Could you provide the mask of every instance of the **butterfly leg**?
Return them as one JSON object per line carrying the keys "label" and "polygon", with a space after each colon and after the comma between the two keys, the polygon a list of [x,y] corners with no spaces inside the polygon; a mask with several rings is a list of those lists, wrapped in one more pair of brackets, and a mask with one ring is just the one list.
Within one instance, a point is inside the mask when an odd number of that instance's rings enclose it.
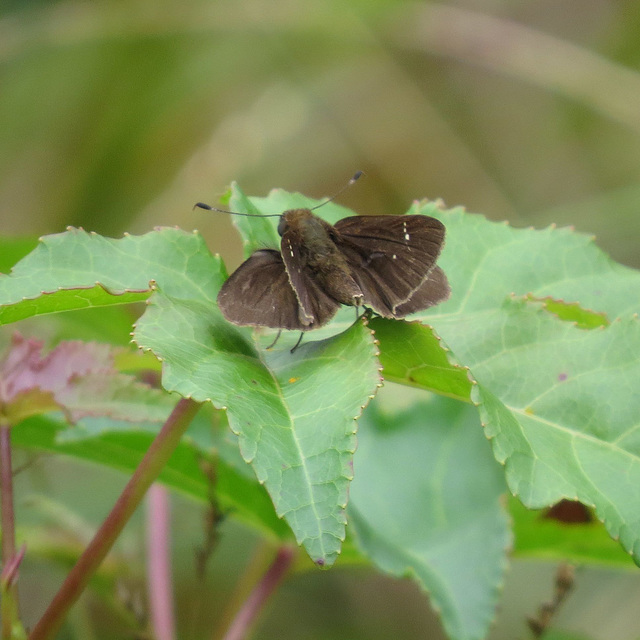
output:
{"label": "butterfly leg", "polygon": [[356,306],[356,322],[362,318],[366,317],[366,321],[370,319],[372,315],[372,311],[368,308],[363,306]]}
{"label": "butterfly leg", "polygon": [[304,332],[301,332],[298,340],[294,346],[290,351],[290,353],[294,353],[294,351],[298,348],[302,341],[304,334]]}
{"label": "butterfly leg", "polygon": [[271,344],[266,347],[266,350],[269,350],[273,348],[279,339],[281,335],[282,331],[280,328],[277,333],[275,338]]}

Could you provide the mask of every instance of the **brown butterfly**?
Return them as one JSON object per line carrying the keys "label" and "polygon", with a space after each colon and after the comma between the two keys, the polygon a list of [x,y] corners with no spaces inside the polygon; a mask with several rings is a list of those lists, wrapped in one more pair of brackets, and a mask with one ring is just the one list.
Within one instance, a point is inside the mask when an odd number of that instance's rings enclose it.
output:
{"label": "brown butterfly", "polygon": [[[376,216],[357,216],[345,218],[332,225],[315,215],[311,209],[292,209],[281,214],[278,229],[281,239],[280,250],[268,249],[256,251],[230,276],[221,289],[217,299],[219,307],[226,319],[235,324],[305,331],[323,326],[334,316],[341,304],[369,308],[385,318],[403,318],[407,315],[435,305],[449,298],[450,290],[446,276],[435,264],[444,243],[445,227],[439,220],[424,215]],[[213,209],[207,205],[197,203],[200,208]],[[361,174],[356,174],[350,183],[354,182]]]}

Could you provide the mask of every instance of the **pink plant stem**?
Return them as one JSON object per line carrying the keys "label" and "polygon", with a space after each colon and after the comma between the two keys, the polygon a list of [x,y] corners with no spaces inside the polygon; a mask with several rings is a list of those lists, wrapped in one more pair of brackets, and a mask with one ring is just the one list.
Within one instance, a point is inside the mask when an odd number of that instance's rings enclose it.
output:
{"label": "pink plant stem", "polygon": [[[15,557],[15,522],[13,496],[13,486],[11,448],[11,434],[9,425],[1,425],[0,430],[0,480],[1,514],[0,518],[2,530],[2,564],[5,569],[13,564]],[[13,576],[3,575],[1,590],[2,603],[0,610],[2,619],[1,638],[11,638],[13,624],[18,610],[18,601],[17,588],[15,584],[18,568],[16,563]]]}
{"label": "pink plant stem", "polygon": [[124,526],[140,503],[144,495],[170,457],[192,419],[201,405],[192,400],[182,398],[178,403],[153,442],[117,501],[112,510],[70,572],[44,614],[36,624],[29,636],[29,640],[48,640],[55,637],[71,607],[79,597],[90,579],[105,558]]}
{"label": "pink plant stem", "polygon": [[175,636],[175,626],[173,610],[171,563],[170,558],[170,508],[169,493],[162,485],[154,484],[149,490],[147,506],[147,575],[152,629],[156,640],[173,640]]}
{"label": "pink plant stem", "polygon": [[295,550],[289,546],[282,546],[278,550],[274,560],[260,581],[255,587],[235,617],[222,640],[242,640],[246,637],[269,598],[274,592],[288,571],[295,557]]}
{"label": "pink plant stem", "polygon": [[1,502],[2,546],[2,557],[3,565],[11,560],[15,553],[15,529],[13,499],[12,464],[11,453],[10,430],[10,426],[0,426],[0,464]]}

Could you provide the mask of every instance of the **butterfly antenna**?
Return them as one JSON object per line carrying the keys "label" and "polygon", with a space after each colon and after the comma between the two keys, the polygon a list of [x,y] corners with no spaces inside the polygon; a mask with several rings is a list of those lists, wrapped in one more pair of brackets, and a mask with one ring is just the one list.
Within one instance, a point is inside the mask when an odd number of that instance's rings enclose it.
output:
{"label": "butterfly antenna", "polygon": [[225,210],[215,207],[213,207],[205,203],[199,202],[194,205],[193,209],[198,208],[210,211],[214,211],[224,213],[235,215],[250,217],[280,217],[281,214],[252,214],[236,212]]}
{"label": "butterfly antenna", "polygon": [[350,187],[363,175],[364,171],[358,171],[344,186],[331,197],[327,199],[318,205],[311,208],[312,211],[332,201]]}
{"label": "butterfly antenna", "polygon": [[[203,202],[199,202],[194,205],[193,209],[198,208],[206,210],[248,217],[280,217],[282,214],[253,214],[236,212],[225,210],[215,207],[213,207]],[[342,188],[331,197],[310,209],[313,210],[318,208],[332,201],[352,185],[363,175],[364,171],[358,171]]]}

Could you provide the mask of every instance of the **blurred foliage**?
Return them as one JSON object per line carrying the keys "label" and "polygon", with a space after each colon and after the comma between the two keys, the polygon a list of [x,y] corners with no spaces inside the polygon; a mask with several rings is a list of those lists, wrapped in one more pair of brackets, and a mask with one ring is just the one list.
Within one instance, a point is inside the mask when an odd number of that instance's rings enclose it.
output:
{"label": "blurred foliage", "polygon": [[[570,224],[598,235],[598,243],[617,260],[639,268],[640,148],[640,5],[632,0],[504,1],[432,3],[401,0],[309,0],[303,5],[286,0],[92,0],[7,0],[0,11],[0,234],[21,237],[53,233],[73,224],[117,237],[124,231],[142,233],[159,224],[202,229],[211,247],[232,261],[240,261],[240,243],[225,216],[190,210],[195,201],[215,202],[233,179],[257,195],[277,186],[319,196],[336,191],[359,168],[369,176],[339,199],[361,213],[404,213],[411,198],[434,197],[520,225]],[[409,585],[377,577],[368,580],[335,572],[296,577],[278,598],[261,637],[281,637],[285,627],[291,637],[410,637],[410,628],[423,638],[429,614],[422,596]],[[577,578],[584,587],[569,604],[562,625],[595,638],[627,639],[640,633],[633,605],[640,589],[636,578],[591,574]],[[517,565],[493,638],[523,637],[524,619],[549,593]],[[36,469],[50,487],[69,488],[78,469],[59,464],[55,474]],[[236,564],[220,568],[216,589],[226,586],[246,561],[246,547],[235,546]],[[179,576],[178,600],[190,601],[191,573]],[[179,556],[189,566],[192,548],[182,541]],[[15,243],[15,258],[34,244]],[[5,253],[0,268],[5,271],[15,259]],[[24,599],[40,610],[41,595]],[[87,486],[104,487],[100,475]],[[105,512],[112,500],[97,498]],[[35,572],[42,585],[52,580]]]}
{"label": "blurred foliage", "polygon": [[228,221],[190,210],[196,200],[214,201],[232,179],[239,180],[248,193],[263,193],[276,185],[318,196],[335,191],[358,168],[369,177],[341,199],[362,213],[401,212],[411,198],[434,197],[519,224],[575,224],[580,230],[598,232],[605,249],[623,263],[639,265],[634,239],[640,228],[637,215],[640,114],[637,107],[640,90],[638,28],[640,9],[634,2],[459,2],[454,5],[385,0],[340,3],[327,0],[309,0],[302,11],[288,1],[99,1],[90,2],[16,2],[7,4],[0,20],[0,231],[16,235],[57,231],[71,224],[109,234],[146,231],[155,224],[178,224],[185,228],[228,229]]}

